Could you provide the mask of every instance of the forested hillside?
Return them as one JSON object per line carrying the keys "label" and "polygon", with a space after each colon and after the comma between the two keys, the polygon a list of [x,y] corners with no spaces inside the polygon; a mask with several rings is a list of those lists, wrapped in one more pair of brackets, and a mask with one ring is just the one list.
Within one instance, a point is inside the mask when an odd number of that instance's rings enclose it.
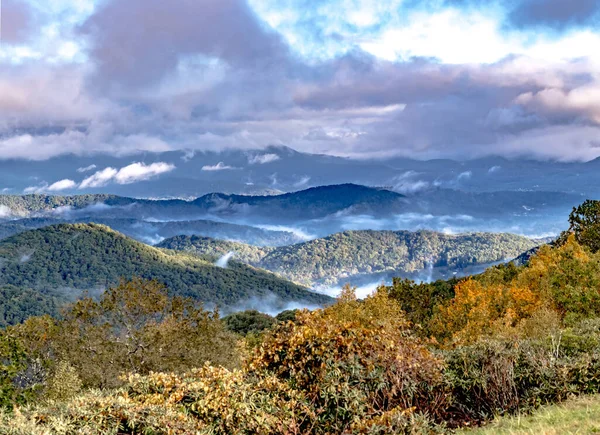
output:
{"label": "forested hillside", "polygon": [[194,236],[179,236],[164,241],[159,246],[166,248],[216,256],[231,252],[235,252],[235,258],[252,265],[269,270],[289,279],[307,285],[318,284],[336,284],[339,280],[358,275],[385,273],[407,274],[431,267],[461,268],[473,265],[490,263],[513,258],[536,246],[540,243],[524,237],[508,234],[477,233],[456,235],[450,235],[429,231],[410,232],[406,231],[348,231],[305,243],[275,248],[264,248]]}
{"label": "forested hillside", "polygon": [[103,289],[118,282],[120,278],[143,277],[165,283],[174,294],[188,296],[196,300],[228,306],[254,296],[274,295],[284,301],[303,301],[315,304],[326,303],[328,299],[268,273],[243,264],[232,262],[228,268],[215,267],[212,260],[184,253],[154,248],[135,241],[105,226],[93,224],[63,224],[23,233],[0,242],[0,283],[39,290],[60,290],[67,296],[79,295],[84,290]]}

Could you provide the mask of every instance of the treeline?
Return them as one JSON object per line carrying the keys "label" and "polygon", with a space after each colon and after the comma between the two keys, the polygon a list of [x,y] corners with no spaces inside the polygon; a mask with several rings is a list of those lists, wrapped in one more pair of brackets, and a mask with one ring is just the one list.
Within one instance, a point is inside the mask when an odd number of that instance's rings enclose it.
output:
{"label": "treeline", "polygon": [[[72,196],[61,196],[38,194],[32,194],[28,195],[0,195],[0,206],[4,206],[10,209],[15,216],[27,216],[32,213],[46,212],[61,207],[72,207],[77,209],[107,201],[114,202],[119,202],[119,197],[114,195],[102,194],[88,194]],[[124,201],[132,202],[134,201],[123,198]]]}
{"label": "treeline", "polygon": [[161,247],[208,255],[219,256],[233,251],[237,260],[274,272],[290,280],[306,285],[320,284],[331,285],[355,275],[385,273],[408,274],[417,272],[430,266],[435,267],[462,268],[473,265],[490,263],[513,258],[538,245],[538,241],[510,234],[476,233],[456,235],[448,235],[431,231],[349,231],[304,243],[273,248],[265,248],[195,236],[179,236],[163,241]]}

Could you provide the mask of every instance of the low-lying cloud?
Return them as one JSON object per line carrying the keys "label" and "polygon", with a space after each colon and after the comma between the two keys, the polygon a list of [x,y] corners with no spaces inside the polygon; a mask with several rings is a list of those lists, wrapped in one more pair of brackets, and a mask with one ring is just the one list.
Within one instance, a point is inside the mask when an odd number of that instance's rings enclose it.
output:
{"label": "low-lying cloud", "polygon": [[218,162],[217,164],[213,165],[206,165],[201,168],[202,171],[207,171],[211,172],[218,171],[231,170],[238,169],[231,166],[227,165],[223,162]]}
{"label": "low-lying cloud", "polygon": [[277,154],[270,153],[266,153],[268,154],[260,154],[252,156],[251,155],[248,159],[249,164],[253,165],[254,164],[265,164],[273,162],[274,162],[281,159],[280,158]]}
{"label": "low-lying cloud", "polygon": [[149,165],[137,162],[124,167],[119,170],[109,167],[97,172],[91,176],[83,180],[79,186],[79,189],[94,188],[102,187],[112,182],[119,184],[129,184],[150,179],[162,174],[170,172],[174,170],[175,166],[171,164],[163,162],[153,163]]}

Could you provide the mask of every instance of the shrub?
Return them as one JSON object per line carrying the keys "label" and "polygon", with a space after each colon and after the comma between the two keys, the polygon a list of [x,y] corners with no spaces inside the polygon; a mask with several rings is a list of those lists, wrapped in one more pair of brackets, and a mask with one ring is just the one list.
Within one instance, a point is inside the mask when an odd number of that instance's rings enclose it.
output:
{"label": "shrub", "polygon": [[383,289],[363,301],[356,300],[351,290],[347,287],[337,304],[322,310],[298,313],[295,323],[281,324],[268,334],[248,363],[247,370],[253,372],[265,372],[289,384],[294,390],[303,393],[316,411],[315,430],[319,433],[342,433],[365,421],[390,413],[404,412],[413,408],[435,415],[443,405],[443,398],[432,396],[432,390],[440,384],[442,365],[412,333],[399,306]]}

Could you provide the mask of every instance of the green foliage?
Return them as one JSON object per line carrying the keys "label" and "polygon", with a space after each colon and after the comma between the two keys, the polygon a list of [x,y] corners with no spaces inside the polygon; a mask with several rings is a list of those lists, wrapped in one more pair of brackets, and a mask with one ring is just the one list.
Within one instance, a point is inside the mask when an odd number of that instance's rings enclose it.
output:
{"label": "green foliage", "polygon": [[275,319],[280,322],[286,322],[290,321],[295,322],[296,320],[297,314],[301,311],[297,309],[293,309],[291,310],[285,310],[281,312],[275,316]]}
{"label": "green foliage", "polygon": [[11,325],[15,325],[21,323],[30,317],[48,314],[52,316],[57,316],[60,308],[66,304],[65,298],[58,293],[44,292],[25,288],[21,288],[10,285],[2,285],[0,288],[0,328],[4,328]]}
{"label": "green foliage", "polygon": [[600,251],[600,201],[594,200],[586,200],[585,202],[574,208],[569,217],[569,229],[559,237],[559,244],[564,244],[570,234],[574,234],[577,242],[587,247],[594,253]]}
{"label": "green foliage", "polygon": [[489,263],[515,257],[539,244],[535,241],[517,235],[477,233],[458,235],[447,235],[430,231],[409,232],[405,231],[348,231],[324,238],[289,246],[264,248],[194,236],[180,236],[165,240],[158,246],[205,255],[220,256],[230,252],[235,252],[237,260],[274,272],[290,280],[307,285],[317,284],[332,285],[349,277],[367,274],[414,274],[430,265],[442,268],[460,268],[473,265]]}
{"label": "green foliage", "polygon": [[273,317],[255,310],[248,310],[227,315],[222,319],[225,324],[227,329],[235,333],[243,335],[260,333],[272,327],[276,321]]}
{"label": "green foliage", "polygon": [[434,314],[436,308],[440,305],[454,297],[454,288],[459,281],[458,279],[453,279],[446,281],[440,280],[430,283],[417,283],[411,280],[395,278],[391,286],[386,288],[390,296],[398,302],[403,310],[406,314],[408,320],[421,328],[420,334],[427,337],[431,335],[429,328],[429,323]]}
{"label": "green foliage", "polygon": [[248,297],[274,294],[284,301],[295,300],[319,304],[329,302],[330,298],[312,292],[268,273],[233,261],[227,269],[217,267],[210,261],[193,255],[154,248],[135,241],[104,226],[92,224],[64,224],[26,232],[0,242],[0,283],[43,291],[59,290],[72,297],[80,296],[82,290],[102,289],[118,283],[121,278],[129,279],[139,277],[157,280],[167,285],[172,293],[228,307]]}
{"label": "green foliage", "polygon": [[0,408],[9,409],[16,405],[25,404],[35,396],[40,387],[39,379],[34,372],[36,367],[16,336],[10,333],[3,331],[0,335]]}
{"label": "green foliage", "polygon": [[209,312],[198,306],[191,300],[180,297],[169,298],[164,287],[154,281],[133,280],[107,290],[97,302],[89,297],[78,301],[65,311],[63,319],[34,318],[12,329],[31,354],[47,360],[67,363],[75,369],[78,376],[86,387],[113,387],[121,384],[119,377],[126,373],[148,373],[152,371],[166,371],[181,372],[208,362],[234,368],[239,362],[237,338],[225,329],[216,312]]}

